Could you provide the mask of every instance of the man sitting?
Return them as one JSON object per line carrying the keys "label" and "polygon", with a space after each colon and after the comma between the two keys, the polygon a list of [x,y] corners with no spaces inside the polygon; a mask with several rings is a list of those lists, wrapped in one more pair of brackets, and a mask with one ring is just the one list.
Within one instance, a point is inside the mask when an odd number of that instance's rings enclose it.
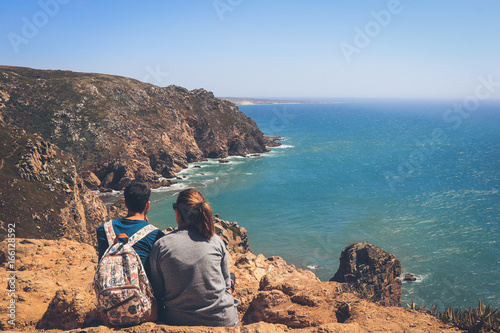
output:
{"label": "man sitting", "polygon": [[[141,261],[148,279],[150,279],[150,264],[148,259],[153,245],[157,240],[165,235],[162,231],[150,225],[147,216],[150,206],[150,188],[146,183],[138,182],[133,182],[124,190],[125,204],[128,211],[126,217],[116,219],[109,223],[101,225],[97,228],[98,252],[99,262],[106,251],[114,242],[121,241],[123,237],[132,238],[133,235],[145,227],[150,226],[133,237],[139,239],[132,247],[139,257]],[[151,313],[145,318],[140,321],[154,321],[157,317],[157,305],[153,299]],[[148,229],[147,234],[143,231]]]}

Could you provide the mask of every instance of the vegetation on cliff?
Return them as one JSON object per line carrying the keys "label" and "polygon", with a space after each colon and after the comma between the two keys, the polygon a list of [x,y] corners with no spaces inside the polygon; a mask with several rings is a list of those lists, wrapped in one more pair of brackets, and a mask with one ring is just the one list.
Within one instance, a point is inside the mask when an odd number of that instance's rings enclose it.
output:
{"label": "vegetation on cliff", "polygon": [[0,66],[0,117],[7,125],[14,125],[30,133],[37,133],[44,139],[56,145],[64,151],[73,155],[79,172],[85,172],[88,186],[122,189],[132,180],[138,178],[157,186],[169,184],[157,180],[161,177],[170,178],[189,163],[209,158],[223,158],[229,155],[242,155],[267,151],[266,144],[271,140],[264,136],[254,121],[242,113],[233,103],[215,98],[212,93],[201,89],[190,91],[177,86],[159,87],[128,78],[109,75],[40,70],[25,68]]}
{"label": "vegetation on cliff", "polygon": [[455,309],[448,307],[442,311],[437,311],[434,306],[430,311],[442,321],[453,325],[468,332],[500,332],[500,314],[497,309],[493,309],[490,305],[484,305],[479,301],[478,306],[474,308],[470,307],[469,309]]}

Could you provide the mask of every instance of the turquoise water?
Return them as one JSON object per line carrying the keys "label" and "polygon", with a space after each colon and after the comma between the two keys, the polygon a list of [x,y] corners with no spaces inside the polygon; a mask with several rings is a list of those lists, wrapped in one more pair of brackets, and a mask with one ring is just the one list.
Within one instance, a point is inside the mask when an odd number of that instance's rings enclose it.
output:
{"label": "turquoise water", "polygon": [[239,223],[248,230],[251,250],[268,256],[278,255],[297,267],[312,269],[321,280],[328,280],[337,271],[341,249],[352,243],[365,241],[381,247],[402,261],[403,273],[413,273],[420,280],[403,284],[403,304],[415,301],[417,305],[430,305],[463,307],[476,306],[479,299],[500,309],[500,103],[484,103],[466,118],[447,112],[455,101],[347,101],[334,104],[261,105],[241,106],[240,109],[256,121],[265,134],[284,136],[283,146],[261,156],[248,158],[232,157],[229,164],[221,164],[216,160],[193,164],[180,174],[184,179],[173,187],[153,192],[150,220],[160,227],[175,226],[171,204],[177,191],[186,187],[197,187],[203,192],[221,218]]}

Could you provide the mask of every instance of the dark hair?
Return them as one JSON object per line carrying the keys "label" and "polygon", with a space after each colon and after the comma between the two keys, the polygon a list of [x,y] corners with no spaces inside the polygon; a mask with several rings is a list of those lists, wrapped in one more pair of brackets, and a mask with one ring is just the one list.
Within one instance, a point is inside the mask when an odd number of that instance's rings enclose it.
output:
{"label": "dark hair", "polygon": [[213,215],[211,206],[205,200],[201,193],[194,189],[187,189],[180,192],[176,202],[175,207],[179,212],[183,222],[189,227],[193,228],[206,237],[210,238],[214,235],[215,229],[213,219]]}
{"label": "dark hair", "polygon": [[125,199],[125,203],[129,211],[136,213],[141,213],[145,211],[146,205],[150,198],[151,189],[150,189],[149,185],[143,182],[134,181],[128,185],[125,189],[124,194]]}

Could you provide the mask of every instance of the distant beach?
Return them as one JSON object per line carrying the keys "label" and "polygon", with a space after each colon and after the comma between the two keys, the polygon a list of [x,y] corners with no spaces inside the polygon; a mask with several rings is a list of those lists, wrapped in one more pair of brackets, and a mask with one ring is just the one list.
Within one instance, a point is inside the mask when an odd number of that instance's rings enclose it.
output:
{"label": "distant beach", "polygon": [[237,105],[255,105],[278,104],[318,104],[337,103],[341,103],[336,101],[304,100],[300,100],[278,99],[270,99],[250,98],[228,97],[219,97],[220,99],[227,100]]}

